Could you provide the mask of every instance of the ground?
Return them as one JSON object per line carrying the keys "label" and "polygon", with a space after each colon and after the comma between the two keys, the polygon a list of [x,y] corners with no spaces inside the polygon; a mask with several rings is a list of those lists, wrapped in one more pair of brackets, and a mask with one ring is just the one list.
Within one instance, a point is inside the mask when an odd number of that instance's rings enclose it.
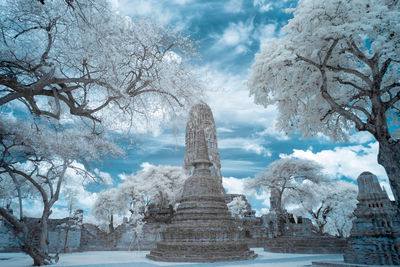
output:
{"label": "ground", "polygon": [[[207,263],[200,264],[198,263],[178,263],[156,262],[149,260],[144,256],[150,252],[148,251],[101,251],[79,252],[68,254],[61,254],[59,262],[55,266],[84,266],[88,267],[105,266],[109,267],[128,266],[142,267],[163,266],[188,266],[192,267],[199,266],[239,266],[266,267],[270,266],[279,267],[291,267],[308,265],[313,261],[320,261],[343,260],[342,254],[288,254],[264,252],[262,248],[255,248],[254,250],[259,256],[254,260],[231,262]],[[0,266],[5,267],[20,267],[31,266],[33,262],[30,257],[23,253],[0,253]]]}

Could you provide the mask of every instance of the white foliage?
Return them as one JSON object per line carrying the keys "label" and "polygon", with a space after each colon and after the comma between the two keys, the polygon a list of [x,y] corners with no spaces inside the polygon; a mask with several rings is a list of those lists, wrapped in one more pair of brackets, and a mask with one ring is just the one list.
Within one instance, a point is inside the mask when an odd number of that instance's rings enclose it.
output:
{"label": "white foliage", "polygon": [[275,191],[278,195],[277,195],[280,206],[283,210],[283,206],[297,201],[290,196],[292,196],[291,192],[298,192],[295,194],[302,194],[306,192],[309,184],[317,184],[326,180],[326,179],[322,173],[322,167],[314,161],[294,158],[282,158],[271,163],[266,171],[258,173],[253,180],[250,180],[248,186],[251,189],[258,189],[263,192]]}
{"label": "white foliage", "polygon": [[[83,127],[93,127],[97,132],[105,128],[123,132],[130,128],[140,131],[157,128],[160,123],[182,113],[182,107],[188,107],[203,94],[196,77],[185,64],[188,58],[195,55],[193,45],[188,37],[155,24],[148,20],[125,17],[118,14],[106,0],[92,1],[71,1],[69,6],[62,0],[46,1],[45,6],[36,0],[9,0],[0,2],[0,26],[3,34],[0,42],[2,89],[0,96],[0,105],[21,100],[29,107],[31,113],[53,117],[70,123],[75,115],[86,119],[86,124],[76,120]],[[23,92],[31,90],[33,97],[26,97]]]}
{"label": "white foliage", "polygon": [[233,217],[238,218],[242,218],[246,212],[247,211],[247,207],[246,203],[243,199],[242,197],[235,197],[231,202],[227,204],[228,208],[231,213]]}
{"label": "white foliage", "polygon": [[[100,193],[93,207],[92,212],[99,220],[102,223],[110,223],[111,215],[118,216],[130,216],[130,222],[134,227],[136,237],[139,238],[141,234],[144,222],[143,221],[144,215],[151,204],[154,207],[165,207],[170,205],[174,206],[179,200],[182,194],[183,186],[186,176],[181,167],[167,166],[162,165],[156,166],[146,163],[144,163],[141,170],[134,174],[126,175],[124,174],[119,176],[125,181],[117,187],[107,190]],[[116,216],[114,219],[118,219]]]}
{"label": "white foliage", "polygon": [[186,176],[181,167],[167,166],[164,165],[156,166],[149,164],[142,165],[143,169],[134,174],[126,175],[121,175],[125,181],[119,187],[120,191],[127,199],[143,199],[144,202],[148,204],[153,204],[157,206],[164,207],[169,205],[173,205],[178,202],[182,194],[183,186]]}
{"label": "white foliage", "polygon": [[[260,53],[256,55],[254,64],[251,69],[251,76],[249,80],[250,95],[254,97],[254,102],[265,106],[273,104],[277,105],[279,112],[278,127],[288,133],[295,131],[306,136],[316,136],[319,132],[335,140],[344,140],[355,126],[359,130],[375,131],[373,127],[385,127],[387,121],[368,119],[368,116],[374,118],[383,106],[373,99],[371,91],[379,91],[378,98],[387,104],[383,113],[390,117],[389,123],[398,124],[400,107],[398,70],[400,61],[400,30],[399,1],[359,0],[300,0],[294,13],[294,17],[281,31],[286,35],[278,40],[271,41],[263,46]],[[389,63],[387,70],[378,76],[377,70],[367,64],[378,66],[380,70],[384,69],[385,63]],[[327,95],[323,95],[324,81],[320,68],[325,70]]]}
{"label": "white foliage", "polygon": [[350,233],[352,225],[352,221],[354,217],[353,212],[356,207],[357,201],[357,187],[355,184],[343,181],[329,181],[319,184],[311,184],[307,186],[307,190],[305,194],[297,194],[294,192],[293,198],[298,200],[298,208],[292,212],[298,216],[310,217],[315,227],[316,231],[336,236],[347,237]]}

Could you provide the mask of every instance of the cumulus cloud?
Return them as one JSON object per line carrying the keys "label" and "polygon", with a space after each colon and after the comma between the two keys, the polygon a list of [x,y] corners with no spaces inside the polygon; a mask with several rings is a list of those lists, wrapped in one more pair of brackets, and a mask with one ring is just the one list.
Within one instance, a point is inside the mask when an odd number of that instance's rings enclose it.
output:
{"label": "cumulus cloud", "polygon": [[313,152],[311,148],[307,150],[300,150],[294,149],[292,154],[289,155],[281,154],[280,157],[294,157],[303,159],[314,160],[323,166],[327,175],[332,178],[340,178],[343,176],[355,180],[363,171],[369,171],[377,176],[382,186],[384,186],[391,198],[393,196],[388,182],[387,175],[384,168],[377,163],[377,157],[379,146],[378,142],[373,142],[363,145],[357,145],[336,147],[331,150],[324,150],[317,152]]}
{"label": "cumulus cloud", "polygon": [[247,180],[246,178],[242,179],[240,179],[233,177],[223,177],[222,181],[225,189],[228,194],[245,194],[246,190],[245,189],[245,184]]}
{"label": "cumulus cloud", "polygon": [[273,127],[273,123],[272,119],[276,117],[277,113],[276,108],[272,106],[265,108],[255,104],[250,96],[246,85],[247,79],[244,74],[236,74],[227,72],[214,65],[209,64],[198,68],[199,76],[203,77],[204,82],[207,86],[208,97],[207,102],[211,108],[218,127],[220,128],[222,121],[224,125],[257,125],[265,127]]}
{"label": "cumulus cloud", "polygon": [[378,146],[379,148],[378,142],[374,142],[366,145],[367,146],[360,145],[336,147],[332,150],[323,150],[315,153],[309,149],[307,151],[294,149],[292,154],[288,155],[281,155],[281,157],[292,157],[313,160],[324,166],[326,173],[332,177],[338,177],[344,176],[355,180],[363,171],[369,171],[378,176],[381,180],[387,178],[386,172],[382,166],[377,163]]}
{"label": "cumulus cloud", "polygon": [[224,31],[221,35],[216,35],[214,34],[211,36],[217,40],[212,49],[218,50],[222,50],[227,47],[233,47],[236,54],[240,54],[245,52],[249,49],[246,48],[253,42],[250,37],[254,29],[253,21],[249,20],[245,22],[240,21],[237,23],[230,23],[228,27]]}

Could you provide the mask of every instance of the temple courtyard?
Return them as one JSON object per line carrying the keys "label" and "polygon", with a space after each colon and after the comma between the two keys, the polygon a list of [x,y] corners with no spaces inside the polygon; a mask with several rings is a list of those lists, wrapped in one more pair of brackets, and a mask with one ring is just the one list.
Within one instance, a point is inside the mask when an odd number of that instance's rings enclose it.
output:
{"label": "temple courtyard", "polygon": [[[106,266],[110,267],[125,266],[143,267],[158,266],[234,266],[250,266],[290,267],[310,265],[314,261],[338,261],[343,260],[343,254],[290,254],[266,252],[261,248],[252,248],[258,255],[257,259],[244,261],[209,263],[187,263],[165,262],[158,262],[147,259],[146,256],[150,251],[95,251],[60,254],[60,261],[53,266]],[[0,253],[0,266],[5,267],[19,267],[32,266],[32,259],[27,255],[23,253]]]}

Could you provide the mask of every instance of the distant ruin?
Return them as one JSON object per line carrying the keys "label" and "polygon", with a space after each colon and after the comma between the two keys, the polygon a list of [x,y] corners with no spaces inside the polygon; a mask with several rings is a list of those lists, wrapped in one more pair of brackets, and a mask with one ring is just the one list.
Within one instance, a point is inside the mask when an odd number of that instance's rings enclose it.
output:
{"label": "distant ruin", "polygon": [[268,229],[269,238],[264,241],[264,250],[272,252],[287,253],[319,253],[330,254],[343,253],[346,245],[346,240],[343,238],[338,238],[330,236],[322,236],[312,231],[312,221],[308,218],[297,217],[296,220],[293,215],[285,210],[282,210],[279,204],[277,192],[271,189],[270,202],[270,212],[262,217],[264,224]]}

